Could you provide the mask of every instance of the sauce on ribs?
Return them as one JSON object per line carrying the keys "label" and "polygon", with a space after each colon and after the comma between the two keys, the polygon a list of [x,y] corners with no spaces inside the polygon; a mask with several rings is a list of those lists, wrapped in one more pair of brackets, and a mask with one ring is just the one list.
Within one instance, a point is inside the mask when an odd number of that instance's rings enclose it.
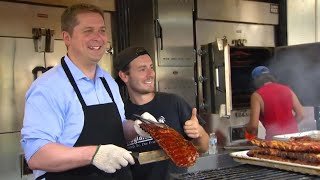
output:
{"label": "sauce on ribs", "polygon": [[188,167],[193,166],[196,162],[196,160],[199,156],[197,150],[193,144],[189,141],[185,139],[184,138],[183,136],[173,129],[169,127],[160,127],[154,124],[141,123],[140,126],[143,130],[150,134],[150,135],[160,146],[167,154],[176,165],[180,167]]}

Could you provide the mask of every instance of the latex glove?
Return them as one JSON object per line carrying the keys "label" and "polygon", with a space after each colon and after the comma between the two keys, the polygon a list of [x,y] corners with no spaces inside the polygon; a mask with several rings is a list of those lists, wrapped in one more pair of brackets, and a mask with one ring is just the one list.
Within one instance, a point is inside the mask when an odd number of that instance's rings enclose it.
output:
{"label": "latex glove", "polygon": [[[149,138],[150,136],[149,134],[140,128],[140,124],[143,123],[139,120],[135,120],[134,127],[134,128],[138,135],[141,135],[139,136]],[[141,116],[142,118],[154,121],[154,122],[158,122],[157,121],[154,116],[147,112],[144,112]]]}
{"label": "latex glove", "polygon": [[129,163],[134,164],[135,163],[134,159],[130,153],[131,152],[121,147],[116,146],[112,144],[108,144],[110,145],[102,145],[98,146],[96,153],[93,158],[92,163],[95,166],[101,170],[108,173],[114,173],[117,169],[121,169],[122,167],[126,167]]}

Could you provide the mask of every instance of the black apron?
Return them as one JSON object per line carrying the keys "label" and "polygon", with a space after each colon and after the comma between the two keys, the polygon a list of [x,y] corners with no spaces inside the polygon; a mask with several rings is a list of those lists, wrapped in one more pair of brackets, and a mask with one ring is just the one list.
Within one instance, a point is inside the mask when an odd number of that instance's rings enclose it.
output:
{"label": "black apron", "polygon": [[[81,146],[93,145],[108,144],[113,144],[121,147],[126,148],[126,142],[124,136],[121,118],[113,97],[112,93],[104,77],[100,78],[104,86],[107,91],[113,102],[105,104],[101,104],[86,106],[85,102],[78,88],[72,75],[63,58],[62,57],[61,62],[62,66],[80,101],[84,112],[84,126],[82,131],[77,141],[74,146],[76,147]],[[49,172],[39,177],[38,179],[46,178],[46,180],[128,180],[133,179],[129,167],[124,167],[114,173],[106,173],[92,165],[87,166],[78,168],[62,172],[55,173]]]}

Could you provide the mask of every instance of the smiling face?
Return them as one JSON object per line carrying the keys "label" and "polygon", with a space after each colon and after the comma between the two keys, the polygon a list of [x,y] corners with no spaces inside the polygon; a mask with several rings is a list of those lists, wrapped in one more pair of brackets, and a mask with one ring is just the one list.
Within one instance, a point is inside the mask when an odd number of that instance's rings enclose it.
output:
{"label": "smiling face", "polygon": [[65,31],[62,32],[63,38],[66,45],[68,49],[68,55],[72,61],[76,61],[84,65],[91,64],[95,64],[101,59],[105,52],[107,39],[105,23],[103,17],[99,13],[91,12],[87,12],[85,13],[81,13],[76,16],[78,23],[73,30],[71,34]]}
{"label": "smiling face", "polygon": [[149,55],[145,54],[138,57],[129,63],[129,71],[122,77],[121,77],[127,86],[128,90],[130,94],[143,95],[151,93],[153,93],[155,88],[154,85],[155,74],[152,61]]}

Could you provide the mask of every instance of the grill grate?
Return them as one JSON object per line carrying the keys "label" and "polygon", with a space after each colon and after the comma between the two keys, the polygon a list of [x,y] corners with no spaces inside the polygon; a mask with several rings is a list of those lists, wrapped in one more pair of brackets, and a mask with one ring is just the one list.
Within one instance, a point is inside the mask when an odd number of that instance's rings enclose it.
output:
{"label": "grill grate", "polygon": [[174,180],[217,180],[229,179],[236,180],[248,180],[246,179],[255,180],[262,180],[260,179],[269,180],[267,179],[273,180],[277,179],[278,180],[293,180],[291,179],[300,180],[313,180],[320,179],[320,177],[292,172],[275,169],[265,167],[250,165],[244,164],[246,165],[241,165],[229,168],[225,168],[212,170],[201,171],[190,173],[177,174],[173,174],[172,176]]}

